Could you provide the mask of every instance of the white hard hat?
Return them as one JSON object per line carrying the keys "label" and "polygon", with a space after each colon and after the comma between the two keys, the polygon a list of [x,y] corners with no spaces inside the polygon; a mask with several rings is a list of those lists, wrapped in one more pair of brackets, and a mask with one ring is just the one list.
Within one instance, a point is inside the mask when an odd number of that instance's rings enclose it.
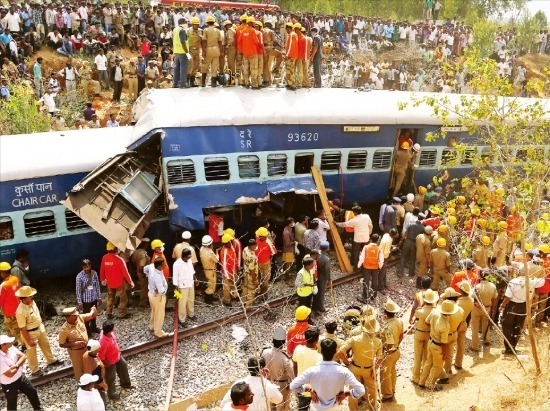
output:
{"label": "white hard hat", "polygon": [[188,231],[184,231],[182,234],[182,239],[186,240],[191,239],[191,233]]}
{"label": "white hard hat", "polygon": [[410,193],[408,194],[407,194],[406,198],[408,202],[412,202],[414,199],[414,194]]}
{"label": "white hard hat", "polygon": [[416,143],[413,145],[413,149],[415,152],[419,152],[420,150],[420,146],[421,148],[420,144]]}
{"label": "white hard hat", "polygon": [[208,246],[212,244],[213,242],[212,236],[206,235],[202,237],[202,245],[204,246]]}

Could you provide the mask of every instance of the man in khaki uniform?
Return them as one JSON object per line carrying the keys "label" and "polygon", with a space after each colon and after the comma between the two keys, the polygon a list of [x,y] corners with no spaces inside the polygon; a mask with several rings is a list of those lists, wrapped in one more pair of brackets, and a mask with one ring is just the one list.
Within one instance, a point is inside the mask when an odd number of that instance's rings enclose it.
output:
{"label": "man in khaki uniform", "polygon": [[396,364],[400,356],[399,346],[403,338],[403,334],[404,326],[402,321],[394,316],[400,311],[400,307],[394,302],[389,297],[384,307],[387,320],[381,329],[381,334],[385,355],[380,368],[380,374],[382,402],[392,401],[395,395],[397,374],[396,368]]}
{"label": "man in khaki uniform", "polygon": [[275,48],[276,42],[276,38],[271,26],[271,22],[266,22],[263,31],[262,29],[263,37],[264,54],[263,73],[263,85],[267,86],[271,85],[272,81],[272,75],[273,63],[276,58],[280,58],[283,54]]}
{"label": "man in khaki uniform", "polygon": [[258,259],[255,253],[257,247],[257,243],[255,239],[250,239],[247,247],[243,250],[242,254],[244,274],[244,282],[242,290],[243,299],[246,307],[251,307],[255,296],[255,293],[259,286],[259,282],[258,278],[259,268]]}
{"label": "man in khaki uniform", "polygon": [[206,87],[206,78],[210,68],[211,84],[212,88],[217,86],[217,80],[219,72],[219,58],[221,54],[222,42],[220,31],[214,26],[215,20],[213,16],[209,16],[206,21],[208,27],[203,32],[201,44],[202,44],[202,50],[204,58],[201,70],[202,76],[202,87]]}
{"label": "man in khaki uniform", "polygon": [[457,310],[448,317],[449,325],[449,334],[447,343],[443,344],[444,360],[444,368],[439,379],[439,383],[448,383],[451,372],[451,369],[455,346],[457,345],[458,333],[458,328],[465,319],[463,310],[456,302],[460,294],[450,287],[449,286],[441,296],[441,301],[451,301],[456,304]]}
{"label": "man in khaki uniform", "polygon": [[414,361],[411,380],[415,386],[419,384],[421,372],[425,363],[428,353],[428,349],[430,337],[430,325],[426,323],[426,319],[435,307],[435,305],[439,299],[438,295],[435,291],[428,289],[422,293],[423,306],[416,309],[414,313],[416,320],[414,339]]}
{"label": "man in khaki uniform", "polygon": [[442,224],[440,225],[439,225],[435,233],[434,232],[433,240],[437,245],[437,241],[440,237],[441,238],[445,239],[446,243],[445,250],[450,252],[451,240],[449,232],[448,227],[446,224]]}
{"label": "man in khaki uniform", "polygon": [[488,262],[492,255],[491,249],[489,248],[491,240],[488,236],[483,236],[481,239],[481,244],[473,251],[472,259],[477,266],[481,268],[485,268],[488,266]]}
{"label": "man in khaki uniform", "polygon": [[[381,340],[376,337],[376,333],[379,329],[379,325],[374,315],[370,315],[363,318],[361,329],[361,334],[352,337],[346,340],[338,352],[338,354],[343,364],[347,365],[358,381],[364,385],[366,390],[365,396],[368,404],[368,409],[373,411],[378,409],[376,378],[376,369],[380,366],[383,357],[382,344]],[[357,410],[359,400],[349,396],[349,405],[351,410]],[[351,357],[347,356],[351,350]]]}
{"label": "man in khaki uniform", "polygon": [[506,233],[507,225],[506,221],[500,221],[498,224],[499,232],[493,244],[493,254],[496,259],[494,266],[500,267],[506,264],[506,255],[508,248],[508,238]]}
{"label": "man in khaki uniform", "polygon": [[138,247],[133,253],[130,258],[132,265],[135,269],[135,274],[139,281],[140,292],[139,307],[144,308],[149,308],[148,287],[148,279],[144,272],[144,267],[150,264],[150,257],[146,251],[149,246],[150,240],[144,237]]}
{"label": "man in khaki uniform", "polygon": [[435,391],[442,391],[441,385],[435,385],[444,367],[443,346],[448,341],[450,328],[448,317],[459,310],[459,308],[454,301],[448,300],[442,303],[437,309],[433,309],[424,322],[430,326],[430,341],[428,347],[428,354],[424,364],[419,382],[420,387]]}
{"label": "man in khaki uniform", "polygon": [[438,289],[440,280],[443,280],[447,286],[450,284],[451,278],[451,266],[450,255],[445,249],[447,243],[444,238],[439,238],[437,241],[437,248],[430,251],[431,259],[430,263],[433,280],[431,288],[437,291]]}
{"label": "man in khaki uniform", "polygon": [[410,151],[410,147],[409,142],[405,141],[402,144],[396,155],[393,172],[393,179],[392,183],[393,191],[392,197],[395,197],[401,188],[401,186],[405,178],[407,171],[411,164],[412,155]]}
{"label": "man in khaki uniform", "polygon": [[174,248],[172,256],[174,260],[181,258],[182,251],[185,249],[191,249],[191,260],[194,266],[198,263],[198,261],[194,247],[188,242],[191,238],[191,233],[188,231],[184,231],[182,234],[182,242],[177,244]]}
{"label": "man in khaki uniform", "polygon": [[63,311],[66,321],[62,326],[58,336],[59,346],[67,349],[73,368],[75,379],[78,381],[83,373],[83,355],[86,351],[87,344],[89,339],[87,332],[85,323],[97,317],[97,308],[93,306],[90,313],[84,314],[79,314],[76,307],[65,308]]}
{"label": "man in khaki uniform", "polygon": [[288,411],[290,404],[290,393],[289,384],[294,378],[293,362],[284,349],[283,350],[286,340],[286,332],[282,327],[278,327],[274,330],[273,339],[273,348],[267,348],[262,351],[261,356],[265,361],[267,370],[269,371],[268,376],[269,380],[278,387],[283,396],[283,401],[272,408],[278,411]]}
{"label": "man in khaki uniform", "polygon": [[148,62],[148,66],[145,70],[145,78],[147,82],[148,86],[150,81],[151,83],[153,88],[158,88],[158,79],[159,75],[158,64],[156,60],[151,60]]}
{"label": "man in khaki uniform", "polygon": [[195,82],[196,75],[199,70],[201,56],[200,54],[202,38],[202,31],[199,27],[200,22],[198,17],[194,17],[191,19],[192,27],[188,31],[188,40],[189,52],[192,57],[188,69],[188,74],[190,77],[191,86],[194,87],[198,86]]}
{"label": "man in khaki uniform", "polygon": [[206,235],[202,239],[202,246],[200,250],[200,258],[207,281],[207,287],[205,291],[205,303],[211,305],[214,301],[214,294],[216,290],[216,267],[219,261],[218,256],[214,252],[212,244],[213,244],[212,236]]}
{"label": "man in khaki uniform", "polygon": [[137,59],[133,58],[130,60],[130,64],[126,70],[127,77],[128,81],[128,93],[132,101],[136,100],[138,96],[138,77],[137,79],[138,71],[136,65]]}
{"label": "man in khaki uniform", "polygon": [[113,24],[117,31],[120,37],[119,36],[120,42],[120,46],[124,46],[125,44],[125,30],[123,24],[123,18],[122,11],[120,7],[116,7],[116,13],[113,12]]}
{"label": "man in khaki uniform", "polygon": [[263,84],[262,78],[264,67],[264,61],[265,51],[263,47],[263,23],[260,21],[255,21],[254,26],[258,40],[257,53],[257,72],[256,76],[258,85]]}
{"label": "man in khaki uniform", "polygon": [[236,65],[236,31],[232,27],[232,22],[228,20],[224,22],[223,26],[225,34],[224,38],[225,56],[226,54],[227,65],[228,69],[233,73],[235,73]]}
{"label": "man in khaki uniform", "polygon": [[487,268],[480,273],[481,281],[473,288],[480,301],[475,300],[471,315],[471,322],[472,340],[470,349],[477,352],[480,351],[479,339],[480,323],[481,321],[481,331],[483,335],[485,345],[489,345],[490,341],[490,333],[488,329],[489,323],[489,317],[494,312],[498,299],[498,293],[495,285],[486,279],[491,272]]}
{"label": "man in khaki uniform", "polygon": [[38,292],[30,286],[24,286],[16,291],[15,295],[20,298],[20,303],[16,311],[16,319],[21,332],[21,336],[26,346],[26,353],[28,361],[28,365],[32,376],[41,376],[43,373],[39,368],[36,345],[39,346],[47,362],[48,366],[62,364],[63,362],[59,360],[52,354],[51,349],[39,311],[38,307],[34,301],[34,295]]}
{"label": "man in khaki uniform", "polygon": [[466,334],[468,326],[467,319],[471,312],[474,306],[474,300],[471,295],[471,286],[467,280],[464,280],[458,284],[461,295],[456,302],[463,311],[463,321],[460,323],[457,334],[457,348],[454,365],[457,370],[461,370],[465,350]]}
{"label": "man in khaki uniform", "polygon": [[416,238],[416,258],[418,262],[417,278],[421,278],[425,276],[428,270],[429,265],[431,260],[431,237],[433,233],[433,228],[430,226],[426,226],[423,234],[419,234]]}

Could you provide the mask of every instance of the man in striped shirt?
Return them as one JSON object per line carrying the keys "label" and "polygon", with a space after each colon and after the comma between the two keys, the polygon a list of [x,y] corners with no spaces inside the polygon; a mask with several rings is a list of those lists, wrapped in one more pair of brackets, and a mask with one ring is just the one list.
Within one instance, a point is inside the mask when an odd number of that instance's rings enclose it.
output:
{"label": "man in striped shirt", "polygon": [[[78,305],[78,311],[84,314],[91,312],[92,307],[101,305],[102,302],[98,276],[96,271],[91,269],[91,263],[89,259],[84,259],[82,262],[82,271],[77,275],[76,282],[76,294]],[[94,333],[99,333],[100,331],[97,327],[95,316],[94,318],[86,323],[86,329],[89,336]]]}

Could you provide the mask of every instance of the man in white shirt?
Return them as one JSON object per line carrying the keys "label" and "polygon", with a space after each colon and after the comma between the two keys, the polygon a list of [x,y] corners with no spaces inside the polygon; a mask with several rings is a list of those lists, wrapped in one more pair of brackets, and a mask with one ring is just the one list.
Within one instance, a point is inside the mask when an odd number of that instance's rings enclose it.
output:
{"label": "man in white shirt", "polygon": [[[304,336],[306,340],[306,345],[298,345],[293,352],[292,359],[294,362],[294,372],[296,376],[300,376],[308,369],[319,364],[323,359],[321,355],[317,350],[317,346],[320,334],[318,328],[310,326],[304,333]],[[312,401],[311,392],[303,392],[298,395],[298,409],[307,409]],[[308,391],[309,385],[306,385],[304,391]]]}
{"label": "man in white shirt", "polygon": [[43,97],[39,100],[37,101],[43,103],[47,108],[49,115],[53,115],[56,109],[56,103],[54,99],[56,95],[56,94],[49,90],[45,90]]}
{"label": "man in white shirt", "polygon": [[192,253],[190,248],[184,248],[181,253],[181,257],[176,260],[173,265],[173,283],[181,295],[178,302],[178,319],[179,323],[183,328],[186,324],[187,315],[191,321],[195,321],[194,305],[195,297],[194,292],[194,288],[196,280],[192,259]]}
{"label": "man in white shirt", "polygon": [[78,385],[80,387],[77,392],[77,411],[105,411],[105,405],[98,390],[95,388],[95,384],[99,379],[99,375],[83,374],[80,378]]}
{"label": "man in white shirt", "polygon": [[318,216],[311,221],[318,221],[318,228],[315,230],[318,232],[320,241],[323,242],[323,241],[327,241],[327,233],[330,229],[330,225],[328,224],[324,210],[320,210],[322,211],[319,211]]}
{"label": "man in white shirt", "polygon": [[67,67],[59,71],[59,75],[63,76],[65,78],[66,88],[67,92],[75,91],[76,89],[77,80],[78,76],[78,72],[76,68],[72,66],[71,61],[67,61],[66,66]]}
{"label": "man in white shirt", "polygon": [[12,6],[7,14],[5,18],[7,24],[7,28],[9,28],[12,33],[19,33],[20,31],[20,27],[21,19],[19,13],[16,12],[14,6]]}
{"label": "man in white shirt", "polygon": [[8,410],[17,410],[17,400],[19,391],[26,395],[34,410],[38,410],[42,409],[37,392],[35,388],[23,373],[23,366],[26,361],[26,355],[13,346],[15,338],[4,335],[0,335],[0,369],[2,373],[0,376],[0,381],[2,389],[6,397],[7,405]]}
{"label": "man in white shirt", "polygon": [[354,234],[351,259],[351,264],[355,269],[359,258],[359,254],[363,247],[368,243],[373,227],[371,219],[367,213],[363,214],[360,206],[357,205],[351,208],[353,213],[354,213],[355,217],[346,222],[337,222],[336,225],[340,227],[354,227]]}
{"label": "man in white shirt", "polygon": [[106,127],[119,127],[119,123],[116,119],[116,115],[115,113],[111,113],[110,115],[110,119],[106,122]]}
{"label": "man in white shirt", "polygon": [[99,49],[99,54],[95,56],[94,62],[98,71],[98,80],[100,84],[105,90],[109,90],[109,78],[107,68],[107,58],[104,53],[103,49]]}
{"label": "man in white shirt", "polygon": [[[253,402],[249,405],[249,409],[255,411],[269,411],[267,403],[276,405],[282,402],[283,396],[278,387],[270,381],[263,375],[266,363],[264,359],[260,358],[259,364],[256,357],[249,357],[247,365],[250,375],[238,381],[233,385],[244,382],[248,384],[254,396]],[[221,401],[220,406],[223,410],[227,403],[231,403],[231,388]]]}

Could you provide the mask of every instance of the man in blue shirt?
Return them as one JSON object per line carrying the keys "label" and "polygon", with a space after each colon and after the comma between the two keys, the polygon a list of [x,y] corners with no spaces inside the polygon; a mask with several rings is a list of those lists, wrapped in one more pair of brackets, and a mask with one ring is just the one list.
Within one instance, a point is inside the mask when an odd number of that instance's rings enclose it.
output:
{"label": "man in blue shirt", "polygon": [[153,263],[143,269],[148,279],[148,293],[151,310],[152,311],[149,326],[149,330],[154,333],[156,338],[161,338],[169,335],[162,328],[164,322],[166,301],[167,283],[162,270],[164,262],[164,258],[156,258]]}
{"label": "man in blue shirt", "polygon": [[9,101],[11,96],[10,92],[7,86],[7,79],[2,79],[2,84],[0,87],[0,99],[5,101]]}
{"label": "man in blue shirt", "polygon": [[[317,365],[309,368],[291,382],[290,389],[299,393],[310,392],[312,400],[311,405],[311,409],[315,411],[320,410],[337,410],[344,399],[350,396],[357,399],[361,398],[365,393],[365,388],[355,377],[353,373],[333,360],[337,350],[337,344],[334,340],[326,338],[321,343],[321,353],[323,357],[323,361]],[[346,385],[353,389],[349,391],[344,389]],[[305,386],[310,383],[310,387]]]}

